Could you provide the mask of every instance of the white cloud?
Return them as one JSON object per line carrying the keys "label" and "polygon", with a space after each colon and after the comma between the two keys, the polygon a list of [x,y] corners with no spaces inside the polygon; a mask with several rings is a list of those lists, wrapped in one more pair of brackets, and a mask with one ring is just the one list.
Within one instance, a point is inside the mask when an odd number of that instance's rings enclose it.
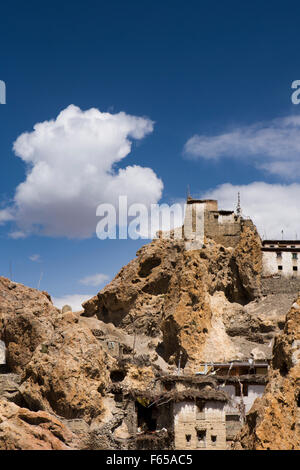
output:
{"label": "white cloud", "polygon": [[224,184],[200,196],[204,198],[209,198],[218,199],[220,209],[235,209],[238,191],[241,195],[241,201],[243,216],[248,216],[254,221],[262,238],[282,238],[281,230],[284,230],[284,238],[289,239],[293,239],[297,236],[300,240],[300,208],[299,204],[300,196],[300,184],[295,183],[290,185],[278,184],[269,184],[262,182],[254,182],[248,185],[235,186],[231,184]]}
{"label": "white cloud", "polygon": [[0,210],[0,225],[2,225],[9,221],[10,221],[14,220],[14,216],[9,209],[2,209],[4,210]]}
{"label": "white cloud", "polygon": [[34,262],[40,262],[41,260],[40,255],[38,254],[34,254],[30,256],[29,255],[29,259]]}
{"label": "white cloud", "polygon": [[279,175],[289,178],[295,178],[300,176],[300,116],[293,115],[283,118],[275,119],[267,122],[255,124],[234,129],[228,132],[213,136],[201,135],[195,135],[186,142],[184,149],[185,154],[191,157],[215,160],[221,158],[237,158],[252,163],[257,167],[265,170],[270,173]]}
{"label": "white cloud", "polygon": [[87,276],[80,280],[79,282],[84,285],[91,286],[95,287],[100,285],[109,280],[109,276],[105,274],[101,273],[98,273],[93,275]]}
{"label": "white cloud", "polygon": [[93,297],[93,294],[90,295],[86,294],[69,294],[71,295],[66,295],[62,297],[52,297],[52,301],[53,303],[56,307],[61,309],[64,305],[69,305],[71,306],[73,311],[77,311],[82,310],[82,303],[89,299]]}
{"label": "white cloud", "polygon": [[71,104],[59,114],[56,119],[36,124],[32,132],[20,135],[14,144],[14,153],[27,164],[26,180],[16,188],[13,204],[0,212],[0,223],[11,220],[13,216],[17,226],[16,232],[25,234],[36,233],[49,236],[65,236],[71,238],[82,238],[91,237],[95,232],[97,222],[96,209],[99,204],[107,202],[116,204],[119,195],[127,195],[129,204],[139,202],[147,205],[157,202],[161,196],[163,183],[150,168],[145,168],[135,165],[117,170],[115,165],[126,157],[131,151],[132,139],[141,139],[153,131],[153,122],[149,119],[129,115],[123,112],[117,114],[103,113],[96,109],[83,111]]}
{"label": "white cloud", "polygon": [[9,237],[16,240],[19,239],[23,239],[27,237],[27,234],[25,232],[21,231],[14,231],[9,233]]}

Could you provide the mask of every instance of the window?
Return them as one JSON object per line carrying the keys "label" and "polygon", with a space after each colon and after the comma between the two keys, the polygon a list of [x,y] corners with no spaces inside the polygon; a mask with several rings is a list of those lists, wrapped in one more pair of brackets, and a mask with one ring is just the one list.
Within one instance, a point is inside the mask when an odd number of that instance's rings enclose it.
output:
{"label": "window", "polygon": [[205,448],[206,446],[206,430],[197,430],[197,442],[198,440],[197,447],[200,448]]}
{"label": "window", "polygon": [[186,441],[186,442],[190,442],[191,440],[191,434],[187,434],[185,435]]}
{"label": "window", "polygon": [[248,384],[244,383],[243,384],[237,383],[235,385],[235,396],[241,397],[241,390],[243,395],[244,396],[248,396]]}
{"label": "window", "polygon": [[277,252],[277,258],[281,258],[282,256],[282,252]]}
{"label": "window", "polygon": [[278,271],[282,271],[283,268],[280,264],[278,267]]}
{"label": "window", "polygon": [[292,259],[296,259],[294,260],[298,259],[298,257],[297,253],[292,253]]}
{"label": "window", "polygon": [[239,422],[240,420],[240,416],[238,415],[226,415],[226,422]]}
{"label": "window", "polygon": [[293,266],[293,271],[297,271],[298,269],[298,267],[297,266]]}
{"label": "window", "polygon": [[214,445],[215,447],[217,440],[217,436],[215,435],[211,435],[211,439],[212,445]]}

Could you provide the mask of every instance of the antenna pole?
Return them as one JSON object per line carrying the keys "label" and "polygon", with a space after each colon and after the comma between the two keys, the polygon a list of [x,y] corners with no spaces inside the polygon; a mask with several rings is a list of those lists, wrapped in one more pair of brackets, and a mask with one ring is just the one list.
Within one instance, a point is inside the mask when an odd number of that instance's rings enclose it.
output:
{"label": "antenna pole", "polygon": [[38,291],[40,289],[40,285],[43,277],[43,271],[42,271],[39,279],[38,286],[37,285]]}
{"label": "antenna pole", "polygon": [[188,183],[187,188],[187,200],[191,198],[190,190],[190,186]]}
{"label": "antenna pole", "polygon": [[237,205],[236,212],[238,216],[241,216],[241,209],[240,196],[240,192],[238,192],[238,200]]}

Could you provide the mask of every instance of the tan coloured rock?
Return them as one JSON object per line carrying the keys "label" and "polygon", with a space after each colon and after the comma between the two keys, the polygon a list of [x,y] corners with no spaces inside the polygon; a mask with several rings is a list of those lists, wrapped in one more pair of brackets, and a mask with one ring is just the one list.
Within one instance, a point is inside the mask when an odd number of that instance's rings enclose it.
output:
{"label": "tan coloured rock", "polygon": [[[23,381],[20,390],[25,400],[31,409],[47,410],[69,419],[82,418],[89,422],[96,418],[99,420],[103,411],[102,396],[109,381],[108,367],[109,361],[99,342],[85,325],[78,325],[78,318],[71,312],[67,312],[60,327],[56,329],[52,337],[37,348],[30,361],[26,366],[22,377]],[[73,315],[73,323],[71,320]]]}
{"label": "tan coloured rock", "polygon": [[300,308],[300,296],[287,315],[283,333],[276,338],[273,350],[272,368],[269,374],[269,380],[262,398],[256,400],[247,417],[246,424],[237,437],[234,445],[234,449],[269,450],[300,450]]}
{"label": "tan coloured rock", "polygon": [[237,248],[225,248],[210,240],[201,250],[185,251],[183,241],[158,239],[143,247],[137,253],[137,257],[121,270],[114,280],[109,284],[92,299],[83,304],[85,317],[96,315],[102,321],[123,328],[129,333],[145,334],[154,337],[161,337],[160,355],[171,364],[178,364],[180,351],[182,351],[181,364],[184,367],[188,360],[191,371],[196,369],[198,363],[206,359],[205,345],[210,334],[219,333],[219,343],[225,340],[230,348],[226,356],[226,346],[219,356],[227,357],[233,352],[238,357],[238,352],[222,326],[222,307],[219,314],[211,311],[214,306],[212,296],[217,292],[224,292],[224,303],[235,302],[245,304],[259,294],[260,270],[261,265],[260,240],[253,225],[245,223]]}
{"label": "tan coloured rock", "polygon": [[6,355],[7,364],[10,369],[15,372],[22,372],[23,368],[30,360],[36,347],[42,342],[50,338],[53,333],[58,314],[58,310],[53,305],[46,294],[31,288],[10,281],[0,276],[0,337],[5,343],[7,348]]}
{"label": "tan coloured rock", "polygon": [[0,450],[67,450],[76,447],[76,438],[58,419],[43,411],[33,412],[5,400],[0,400]]}

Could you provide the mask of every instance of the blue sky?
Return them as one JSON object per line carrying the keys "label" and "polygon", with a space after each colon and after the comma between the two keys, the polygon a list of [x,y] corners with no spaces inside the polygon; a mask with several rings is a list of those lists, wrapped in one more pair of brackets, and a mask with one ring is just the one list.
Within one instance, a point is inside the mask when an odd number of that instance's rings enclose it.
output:
{"label": "blue sky", "polygon": [[[158,1],[112,1],[11,2],[1,6],[0,31],[0,79],[7,83],[7,104],[0,106],[0,210],[15,207],[16,188],[27,179],[33,164],[26,161],[23,147],[18,158],[13,143],[25,132],[32,132],[35,124],[54,119],[71,104],[85,111],[95,107],[102,113],[116,115],[122,111],[128,115],[154,122],[153,127],[138,138],[128,137],[132,144],[131,151],[119,162],[111,156],[113,171],[135,165],[152,170],[153,181],[141,172],[150,199],[168,202],[185,197],[188,183],[193,195],[215,195],[222,205],[234,208],[237,193],[240,189],[245,213],[255,218],[262,234],[279,236],[282,228],[291,236],[298,231],[300,184],[299,142],[300,138],[300,107],[291,103],[291,83],[300,78],[300,7],[298,2],[214,2],[166,0]],[[79,280],[101,273],[111,279],[146,240],[99,240],[93,235],[84,239],[58,235],[28,233],[26,238],[12,238],[10,234],[20,229],[19,215],[16,221],[3,222],[0,228],[0,274],[9,277],[11,263],[14,280],[37,288],[42,273],[40,288],[47,290],[57,299],[67,295],[94,295],[102,286]],[[62,171],[66,187],[74,185],[75,167],[64,155],[63,147],[58,141],[58,159],[65,164]],[[52,203],[50,195],[43,207],[42,224]],[[89,164],[89,145],[82,158]],[[163,192],[159,198],[158,180],[163,181]],[[82,212],[74,207],[74,216],[81,220]]]}

